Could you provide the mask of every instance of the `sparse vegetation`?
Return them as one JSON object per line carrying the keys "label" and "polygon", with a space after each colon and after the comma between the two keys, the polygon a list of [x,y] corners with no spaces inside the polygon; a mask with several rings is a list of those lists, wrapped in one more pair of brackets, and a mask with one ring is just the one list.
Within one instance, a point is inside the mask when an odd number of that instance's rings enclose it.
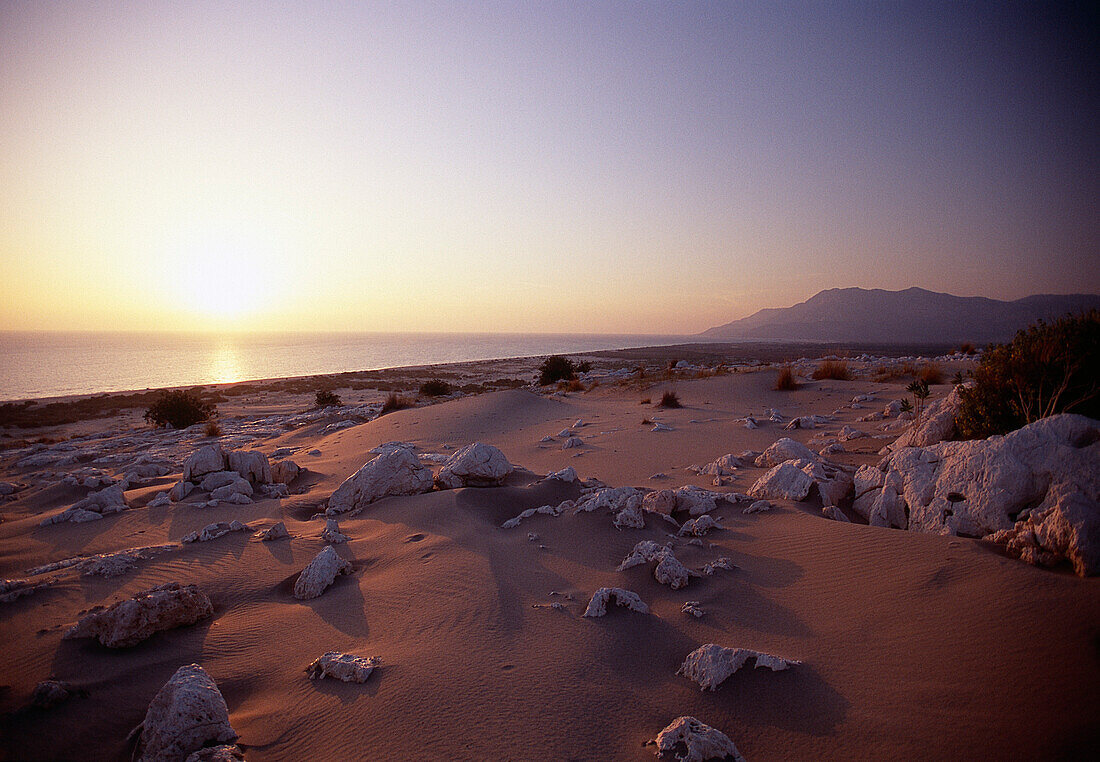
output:
{"label": "sparse vegetation", "polygon": [[1048,324],[1042,321],[1019,332],[1010,343],[987,348],[974,374],[975,386],[958,390],[963,403],[956,418],[958,433],[962,438],[981,438],[1009,432],[1047,416],[1068,412],[1100,419],[1100,311],[1092,310],[1085,313],[1067,316]]}
{"label": "sparse vegetation", "polygon": [[835,360],[824,360],[811,374],[813,379],[818,380],[828,379],[837,380],[851,380],[852,376],[846,362]]}
{"label": "sparse vegetation", "polygon": [[216,420],[212,420],[207,422],[203,430],[206,437],[219,437],[222,433],[222,429]]}
{"label": "sparse vegetation", "polygon": [[917,373],[916,378],[924,382],[929,385],[938,385],[944,383],[944,378],[942,370],[938,364],[929,362],[923,365]]}
{"label": "sparse vegetation", "polygon": [[406,397],[400,395],[395,392],[391,392],[384,402],[379,414],[382,415],[399,410],[413,407],[414,403]]}
{"label": "sparse vegetation", "polygon": [[420,385],[419,392],[423,396],[431,397],[444,396],[450,394],[452,390],[450,384],[440,379],[432,379]]}
{"label": "sparse vegetation", "polygon": [[964,380],[963,375],[961,371],[956,371],[952,379],[951,383],[955,386],[962,384]]}
{"label": "sparse vegetation", "polygon": [[965,342],[961,344],[958,351],[963,354],[968,355],[974,355],[977,351],[975,347],[971,342]]}
{"label": "sparse vegetation", "polygon": [[919,423],[924,407],[925,401],[930,394],[929,384],[922,379],[916,379],[905,388],[913,395],[916,400],[916,419]]}
{"label": "sparse vegetation", "polygon": [[677,409],[683,407],[676,393],[672,389],[664,392],[661,399],[657,405],[657,407],[662,408]]}
{"label": "sparse vegetation", "polygon": [[588,361],[585,361],[575,365],[575,373],[589,373],[592,369],[592,363]]}
{"label": "sparse vegetation", "polygon": [[908,398],[903,398],[900,403],[900,408],[899,412],[905,413],[906,412],[912,412],[914,408],[912,404]]}
{"label": "sparse vegetation", "polygon": [[650,397],[646,397],[641,399],[639,404],[643,405],[647,405],[651,404],[651,399]]}
{"label": "sparse vegetation", "polygon": [[144,413],[143,418],[157,427],[170,426],[176,429],[182,429],[207,420],[216,415],[216,409],[213,403],[203,398],[199,392],[191,390],[162,391],[152,404]]}
{"label": "sparse vegetation", "polygon": [[654,425],[653,421],[647,418],[643,418],[641,422],[642,425]]}
{"label": "sparse vegetation", "polygon": [[583,383],[576,379],[573,379],[568,381],[559,381],[557,386],[558,390],[566,392],[582,392],[586,389]]}
{"label": "sparse vegetation", "polygon": [[342,400],[336,393],[330,390],[318,390],[315,395],[315,407],[319,409],[332,406],[338,406],[342,405]]}
{"label": "sparse vegetation", "polygon": [[799,386],[794,373],[791,367],[789,365],[780,367],[776,380],[774,389],[782,391],[796,390]]}
{"label": "sparse vegetation", "polygon": [[561,380],[573,380],[576,376],[576,367],[572,361],[567,358],[560,356],[549,356],[540,366],[540,385],[546,386]]}

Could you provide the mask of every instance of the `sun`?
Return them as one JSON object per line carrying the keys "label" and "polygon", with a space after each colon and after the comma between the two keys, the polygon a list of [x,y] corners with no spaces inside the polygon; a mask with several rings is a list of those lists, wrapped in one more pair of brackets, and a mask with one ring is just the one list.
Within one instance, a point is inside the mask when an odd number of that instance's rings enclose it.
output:
{"label": "sun", "polygon": [[256,315],[273,303],[271,270],[273,262],[261,246],[240,236],[208,235],[192,236],[177,248],[173,270],[176,274],[174,290],[178,305],[193,313],[196,317],[223,323]]}

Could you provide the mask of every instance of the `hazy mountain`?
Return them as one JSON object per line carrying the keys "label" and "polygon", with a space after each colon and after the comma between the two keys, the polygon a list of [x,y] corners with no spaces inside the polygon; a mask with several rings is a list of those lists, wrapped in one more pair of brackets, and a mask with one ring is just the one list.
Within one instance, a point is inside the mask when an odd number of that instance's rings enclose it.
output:
{"label": "hazy mountain", "polygon": [[746,318],[709,329],[699,335],[711,339],[767,339],[842,342],[926,343],[968,341],[978,344],[1011,339],[1015,332],[1041,318],[1049,320],[1071,312],[1100,307],[1100,295],[1035,295],[1012,301],[1002,301],[981,297],[962,297],[915,288],[899,291],[853,288],[824,290],[806,301],[787,308],[764,309]]}

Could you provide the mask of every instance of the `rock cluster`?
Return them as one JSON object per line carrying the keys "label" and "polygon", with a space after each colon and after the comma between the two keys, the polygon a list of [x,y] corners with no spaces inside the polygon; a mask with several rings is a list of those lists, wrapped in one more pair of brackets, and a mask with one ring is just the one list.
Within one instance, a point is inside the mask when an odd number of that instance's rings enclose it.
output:
{"label": "rock cluster", "polygon": [[61,513],[43,520],[39,526],[47,526],[51,524],[66,522],[81,523],[100,519],[105,515],[121,512],[128,508],[121,484],[116,484],[89,495]]}
{"label": "rock cluster", "polygon": [[603,617],[607,612],[608,604],[613,601],[618,605],[643,614],[649,613],[649,608],[636,593],[620,588],[609,588],[605,587],[597,590],[593,595],[583,615],[585,617]]}
{"label": "rock cluster", "polygon": [[664,728],[651,743],[655,743],[658,757],[669,755],[679,762],[701,762],[731,758],[736,762],[745,762],[744,758],[730,739],[723,733],[691,716],[681,716]]}
{"label": "rock cluster", "polygon": [[722,647],[715,644],[705,644],[688,655],[677,673],[700,684],[702,690],[715,690],[721,683],[751,660],[755,662],[755,667],[781,671],[802,663],[800,662],[747,649]]}
{"label": "rock cluster", "polygon": [[622,571],[646,563],[655,562],[653,573],[654,578],[661,584],[665,584],[675,590],[685,587],[689,583],[691,576],[699,576],[685,567],[675,556],[670,545],[662,546],[651,540],[646,540],[638,543],[631,552],[618,567],[616,571]]}
{"label": "rock cluster", "polygon": [[360,509],[383,497],[393,495],[411,495],[430,491],[434,482],[431,469],[423,465],[409,445],[397,445],[384,450],[365,464],[354,474],[346,479],[331,496],[326,512],[329,516]]}
{"label": "rock cluster", "polygon": [[381,663],[380,657],[362,657],[351,654],[332,651],[324,654],[309,665],[306,670],[310,679],[322,679],[329,677],[346,682],[364,683]]}
{"label": "rock cluster", "polygon": [[234,519],[232,522],[219,522],[208,524],[201,530],[192,532],[181,538],[181,542],[187,544],[198,542],[207,542],[221,537],[232,532],[245,531],[251,529],[248,525]]}
{"label": "rock cluster", "polygon": [[458,450],[444,463],[435,479],[435,485],[441,489],[452,489],[462,487],[486,487],[499,486],[514,469],[501,450],[491,445],[475,442]]}

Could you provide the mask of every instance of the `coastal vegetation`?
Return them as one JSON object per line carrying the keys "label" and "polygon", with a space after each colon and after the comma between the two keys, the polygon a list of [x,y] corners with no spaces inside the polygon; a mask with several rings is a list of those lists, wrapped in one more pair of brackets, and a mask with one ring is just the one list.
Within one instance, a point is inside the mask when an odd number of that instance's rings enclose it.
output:
{"label": "coastal vegetation", "polygon": [[168,426],[178,430],[207,420],[217,415],[216,406],[199,392],[191,390],[171,390],[161,392],[145,412],[143,418],[158,428]]}

